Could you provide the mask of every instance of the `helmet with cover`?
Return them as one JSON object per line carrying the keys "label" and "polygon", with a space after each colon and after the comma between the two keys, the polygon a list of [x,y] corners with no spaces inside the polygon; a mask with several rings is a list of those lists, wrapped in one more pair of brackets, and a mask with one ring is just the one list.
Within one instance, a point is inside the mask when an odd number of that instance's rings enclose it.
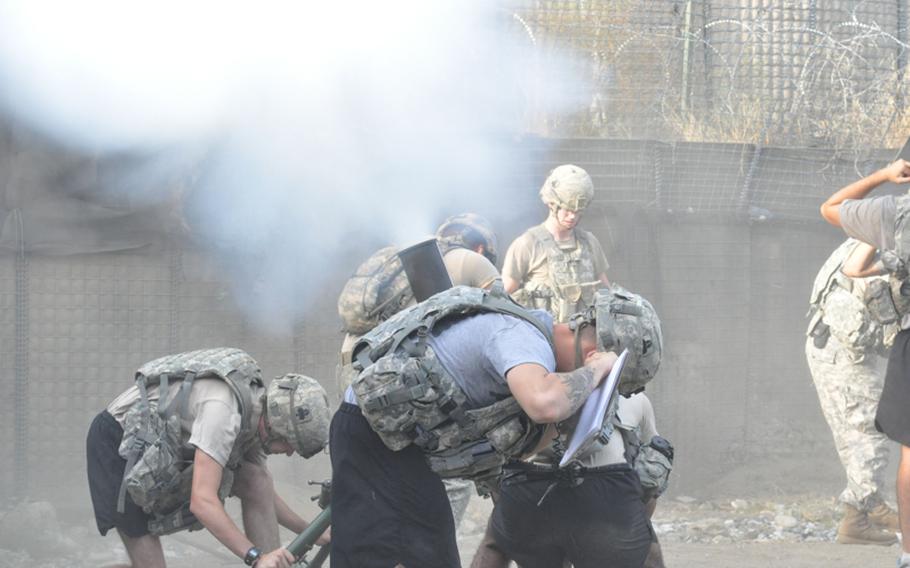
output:
{"label": "helmet with cover", "polygon": [[579,211],[585,209],[594,198],[594,189],[591,177],[583,168],[570,164],[555,167],[549,174],[539,192],[542,201],[551,208]]}
{"label": "helmet with cover", "polygon": [[629,395],[639,391],[655,376],[659,368],[662,354],[662,334],[659,319],[651,303],[640,295],[631,292],[617,285],[596,292],[594,305],[584,312],[576,314],[570,319],[570,327],[575,330],[577,335],[581,328],[588,325],[596,325],[598,350],[620,352],[624,349],[628,349],[630,355],[620,381],[619,392],[625,395]]}
{"label": "helmet with cover", "polygon": [[483,255],[495,265],[498,252],[498,245],[497,238],[492,225],[486,218],[474,213],[464,213],[449,217],[437,229],[436,236],[440,243],[444,245],[468,248],[472,250],[479,246],[484,246]]}
{"label": "helmet with cover", "polygon": [[267,389],[267,423],[270,434],[279,436],[287,441],[296,452],[305,458],[310,457],[323,449],[328,441],[330,414],[327,395],[323,387],[314,379],[304,375],[290,373],[272,380]]}

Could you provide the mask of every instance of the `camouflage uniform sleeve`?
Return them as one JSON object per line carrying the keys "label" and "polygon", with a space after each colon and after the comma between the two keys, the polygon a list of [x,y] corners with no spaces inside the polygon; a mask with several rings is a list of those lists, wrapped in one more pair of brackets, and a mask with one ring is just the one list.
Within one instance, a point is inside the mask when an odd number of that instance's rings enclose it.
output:
{"label": "camouflage uniform sleeve", "polygon": [[507,251],[503,263],[503,269],[502,274],[503,278],[510,278],[522,284],[526,282],[529,273],[532,242],[528,233],[525,233],[512,242]]}

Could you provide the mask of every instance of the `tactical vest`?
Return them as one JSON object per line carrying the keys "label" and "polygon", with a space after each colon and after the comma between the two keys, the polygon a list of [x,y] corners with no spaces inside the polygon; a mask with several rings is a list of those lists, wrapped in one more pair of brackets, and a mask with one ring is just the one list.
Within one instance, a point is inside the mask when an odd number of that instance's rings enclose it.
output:
{"label": "tactical vest", "polygon": [[570,316],[592,305],[595,291],[603,285],[595,271],[593,254],[592,237],[588,232],[578,229],[574,230],[576,246],[572,249],[562,249],[547,228],[542,224],[532,228],[528,232],[536,243],[543,247],[547,255],[548,274],[546,278],[533,277],[512,295],[522,305],[548,311],[554,316],[556,322],[566,322]]}
{"label": "tactical vest", "polygon": [[879,301],[876,305],[876,316],[883,320],[896,320],[899,326],[910,313],[910,193],[906,193],[895,198],[896,205],[895,224],[895,249],[891,251],[881,251],[881,259],[888,272],[889,284],[887,290],[879,287]]}
{"label": "tactical vest", "polygon": [[[127,411],[124,421],[124,433],[118,453],[127,461],[118,497],[117,511],[123,513],[127,490],[134,502],[150,515],[149,529],[152,534],[161,535],[186,529],[195,530],[202,527],[189,510],[193,468],[194,448],[183,443],[180,416],[187,416],[190,391],[196,378],[217,378],[225,381],[239,403],[241,416],[241,429],[223,472],[219,495],[222,501],[229,495],[233,479],[233,472],[256,437],[256,425],[251,424],[253,403],[253,387],[264,388],[258,364],[246,352],[231,348],[215,348],[166,356],[147,363],[137,370],[136,381],[141,399]],[[158,385],[160,397],[157,403],[148,399],[147,388]],[[176,381],[181,382],[178,394],[168,401],[169,386]]]}
{"label": "tactical vest", "polygon": [[426,301],[400,312],[362,337],[353,348],[354,369],[360,372],[352,385],[363,415],[386,446],[396,452],[414,443],[423,451],[431,468],[442,477],[482,479],[498,475],[504,462],[521,454],[542,434],[542,428],[530,421],[512,396],[488,406],[470,410],[464,408],[466,398],[463,390],[439,362],[427,339],[439,322],[484,313],[499,313],[517,317],[534,325],[553,347],[551,330],[510,299],[499,285],[489,291],[465,286],[458,286],[437,294]]}
{"label": "tactical vest", "polygon": [[[869,349],[881,349],[883,341],[883,325],[894,322],[895,316],[879,315],[887,311],[882,305],[890,296],[886,280],[879,278],[866,280],[866,292],[861,292],[852,279],[840,272],[843,264],[859,243],[850,238],[831,254],[816,276],[810,298],[810,323],[806,335],[813,337],[816,347],[825,348],[829,337],[833,337],[844,347],[859,356]],[[890,319],[892,322],[882,322],[880,318]]]}

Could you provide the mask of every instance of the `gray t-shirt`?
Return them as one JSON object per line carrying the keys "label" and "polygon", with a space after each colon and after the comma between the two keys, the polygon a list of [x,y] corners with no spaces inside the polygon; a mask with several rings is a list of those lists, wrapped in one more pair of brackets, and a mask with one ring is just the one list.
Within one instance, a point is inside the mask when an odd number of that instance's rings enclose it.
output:
{"label": "gray t-shirt", "polygon": [[[840,205],[839,212],[841,225],[848,236],[855,238],[877,248],[881,251],[893,251],[896,247],[895,241],[896,219],[896,200],[894,195],[887,195],[878,197],[855,200],[846,200]],[[910,314],[905,314],[901,319],[900,326],[902,330],[910,329]]]}
{"label": "gray t-shirt", "polygon": [[844,201],[839,208],[840,223],[847,235],[874,246],[881,250],[893,250],[895,246],[895,232],[896,202],[894,196],[889,195],[870,198]]}
{"label": "gray t-shirt", "polygon": [[[492,313],[486,313],[458,320],[438,330],[428,341],[443,366],[463,389],[467,398],[466,408],[471,409],[489,405],[511,395],[506,380],[506,373],[515,366],[526,363],[536,363],[551,372],[555,371],[555,359],[552,348],[542,333],[530,323],[517,317]],[[552,316],[543,310],[532,310],[532,314],[552,331]]]}
{"label": "gray t-shirt", "polygon": [[[440,362],[463,390],[467,398],[466,409],[472,409],[490,405],[511,395],[505,378],[507,372],[518,365],[526,363],[538,364],[551,372],[555,371],[556,363],[552,348],[544,336],[533,324],[516,317],[494,313],[484,313],[444,323],[435,330],[428,340]],[[531,310],[532,314],[551,330],[553,326],[552,316],[543,310]],[[345,393],[344,402],[357,404],[353,391],[350,386]]]}

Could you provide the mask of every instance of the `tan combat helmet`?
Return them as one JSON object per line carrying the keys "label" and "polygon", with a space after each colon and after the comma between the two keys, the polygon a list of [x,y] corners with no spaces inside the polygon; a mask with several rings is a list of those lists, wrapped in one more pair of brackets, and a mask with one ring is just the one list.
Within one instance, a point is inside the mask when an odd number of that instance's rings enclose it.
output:
{"label": "tan combat helmet", "polygon": [[643,390],[644,386],[653,379],[659,368],[662,356],[662,335],[660,321],[654,308],[648,300],[615,284],[612,288],[597,290],[594,304],[585,311],[574,315],[569,321],[569,325],[576,333],[576,345],[577,359],[580,358],[577,336],[582,328],[589,325],[596,325],[598,351],[611,351],[620,354],[624,348],[629,350],[629,358],[623,371],[618,389],[621,394],[628,395]]}
{"label": "tan combat helmet", "polygon": [[467,248],[472,250],[481,244],[484,248],[484,255],[491,263],[496,264],[498,249],[497,239],[491,223],[486,218],[474,213],[464,213],[449,217],[441,224],[436,233],[437,238],[441,245]]}
{"label": "tan combat helmet", "polygon": [[552,170],[545,181],[539,193],[542,201],[552,209],[564,209],[572,211],[579,211],[585,209],[593,199],[594,195],[593,183],[588,173],[583,169],[575,165],[567,164],[556,167]]}
{"label": "tan combat helmet", "polygon": [[328,442],[330,414],[327,395],[322,386],[314,379],[304,375],[290,373],[270,381],[267,391],[267,421],[270,435],[276,435],[286,440],[299,455],[308,458],[322,450]]}

